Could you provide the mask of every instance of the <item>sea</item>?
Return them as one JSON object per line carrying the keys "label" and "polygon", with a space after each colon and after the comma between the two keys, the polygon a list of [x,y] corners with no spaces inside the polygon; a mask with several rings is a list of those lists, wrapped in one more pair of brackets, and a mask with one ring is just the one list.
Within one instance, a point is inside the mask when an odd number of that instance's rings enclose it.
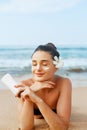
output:
{"label": "sea", "polygon": [[[31,73],[31,57],[33,52],[35,48],[33,47],[0,47],[0,77],[1,77],[7,73],[9,73],[14,76],[17,76],[26,75],[30,73]],[[72,79],[74,79],[87,80],[87,47],[57,47],[57,49],[59,52],[62,59],[64,63],[64,66],[57,71],[57,75],[58,74],[69,77]]]}

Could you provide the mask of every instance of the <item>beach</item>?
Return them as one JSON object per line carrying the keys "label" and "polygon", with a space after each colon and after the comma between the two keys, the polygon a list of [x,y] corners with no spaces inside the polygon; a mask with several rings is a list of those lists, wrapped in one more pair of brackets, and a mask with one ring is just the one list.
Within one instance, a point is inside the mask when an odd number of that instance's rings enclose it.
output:
{"label": "beach", "polygon": [[[72,92],[72,109],[70,122],[69,129],[67,130],[87,130],[87,86],[76,86],[74,87],[73,85]],[[17,113],[18,115],[17,110],[17,102],[18,104],[17,100],[11,91],[7,89],[0,89],[0,130],[18,130],[18,122]],[[45,121],[42,119],[38,119],[36,120],[35,121],[35,130],[49,130],[49,128]],[[6,87],[2,84],[1,83],[2,87]],[[16,79],[17,81],[17,78]]]}
{"label": "beach", "polygon": [[[77,48],[73,47],[75,48],[58,48],[62,58],[63,58],[64,64],[63,68],[59,69],[57,73],[59,75],[64,76],[70,78],[70,79],[72,83],[72,107],[70,123],[69,128],[68,130],[87,130],[87,54],[87,48]],[[34,48],[20,48],[16,47],[14,48],[9,47],[7,48],[0,48],[0,80],[6,73],[10,73],[14,79],[18,82],[19,82],[24,79],[31,77],[31,55],[34,50]],[[0,81],[0,130],[18,130],[17,105],[18,104],[17,100],[13,94],[5,85],[1,83],[1,79]],[[45,121],[42,119],[38,119],[36,120],[35,121],[35,130],[49,130],[49,128]]]}

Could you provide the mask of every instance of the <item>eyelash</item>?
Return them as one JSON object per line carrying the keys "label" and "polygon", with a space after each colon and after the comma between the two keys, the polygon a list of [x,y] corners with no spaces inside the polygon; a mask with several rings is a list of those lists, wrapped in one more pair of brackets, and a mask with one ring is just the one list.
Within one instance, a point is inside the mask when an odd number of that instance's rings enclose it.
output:
{"label": "eyelash", "polygon": [[48,66],[48,64],[43,64],[43,66]]}
{"label": "eyelash", "polygon": [[[44,66],[48,66],[48,64],[41,64]],[[32,66],[37,66],[37,64],[32,64]]]}
{"label": "eyelash", "polygon": [[36,66],[38,64],[32,64],[32,66]]}

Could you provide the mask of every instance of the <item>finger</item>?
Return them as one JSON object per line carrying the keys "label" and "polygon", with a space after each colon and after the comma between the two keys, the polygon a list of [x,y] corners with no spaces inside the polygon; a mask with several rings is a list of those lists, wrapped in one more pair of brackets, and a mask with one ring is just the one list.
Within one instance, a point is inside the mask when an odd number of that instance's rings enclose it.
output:
{"label": "finger", "polygon": [[26,86],[24,90],[21,95],[24,95],[22,96],[27,95],[29,96],[30,91],[29,87]]}
{"label": "finger", "polygon": [[20,88],[19,88],[17,93],[16,93],[15,97],[21,97],[21,93],[25,90]]}
{"label": "finger", "polygon": [[48,84],[55,85],[55,83],[51,81],[48,82],[50,83]]}
{"label": "finger", "polygon": [[50,84],[45,87],[46,88],[55,88],[53,87],[55,86]]}
{"label": "finger", "polygon": [[31,101],[29,95],[29,91],[28,93],[25,89],[25,91],[21,93],[21,97],[24,101],[26,99],[30,101]]}
{"label": "finger", "polygon": [[16,88],[23,87],[23,85],[19,84],[18,84],[14,86]]}
{"label": "finger", "polygon": [[48,88],[54,88],[54,86],[53,85],[49,85]]}
{"label": "finger", "polygon": [[19,88],[20,87],[25,87],[25,85],[21,83],[18,84],[13,87]]}
{"label": "finger", "polygon": [[21,96],[20,96],[23,102],[24,100],[25,102],[25,99],[23,95],[22,94],[21,92]]}

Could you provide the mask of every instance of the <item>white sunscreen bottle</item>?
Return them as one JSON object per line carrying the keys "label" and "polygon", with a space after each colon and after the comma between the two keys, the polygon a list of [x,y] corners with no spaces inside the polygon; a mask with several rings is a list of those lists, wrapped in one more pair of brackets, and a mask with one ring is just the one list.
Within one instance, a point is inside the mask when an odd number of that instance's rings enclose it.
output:
{"label": "white sunscreen bottle", "polygon": [[14,93],[12,94],[16,94],[18,91],[18,89],[13,86],[17,85],[17,83],[9,73],[5,74],[1,79],[1,81]]}

